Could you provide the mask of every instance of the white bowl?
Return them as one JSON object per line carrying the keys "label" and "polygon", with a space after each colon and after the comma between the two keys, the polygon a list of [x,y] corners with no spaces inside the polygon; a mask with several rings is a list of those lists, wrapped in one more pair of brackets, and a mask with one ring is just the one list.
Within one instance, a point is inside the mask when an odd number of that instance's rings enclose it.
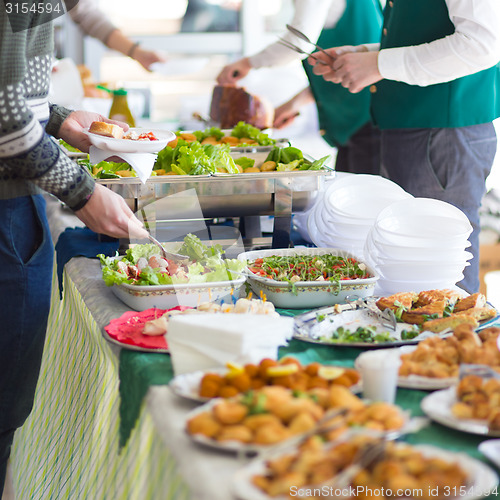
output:
{"label": "white bowl", "polygon": [[[259,297],[262,292],[276,307],[285,308],[312,308],[336,304],[345,302],[347,296],[367,297],[373,295],[375,284],[378,279],[378,274],[369,265],[366,270],[373,276],[365,279],[342,280],[339,285],[328,281],[299,281],[294,284],[295,293],[288,282],[283,282],[257,276],[248,270],[248,281],[252,289]],[[283,256],[296,255],[319,255],[332,254],[341,256],[345,258],[355,258],[359,261],[358,257],[349,252],[336,248],[292,248],[288,249],[272,249],[251,251],[240,254],[237,258],[243,261],[251,261],[260,258],[277,255]]]}
{"label": "white bowl", "polygon": [[91,144],[100,149],[125,153],[156,153],[165,148],[169,142],[175,139],[175,133],[167,130],[156,130],[136,128],[130,128],[126,133],[133,131],[139,134],[153,132],[158,139],[157,141],[141,140],[118,139],[110,137],[107,137],[89,132],[87,129],[83,131],[88,135]]}
{"label": "white bowl", "polygon": [[432,256],[426,258],[418,257],[420,258],[399,259],[389,258],[376,254],[372,257],[377,263],[379,265],[401,265],[411,263],[409,264],[426,265],[438,265],[442,266],[455,265],[461,265],[465,266],[469,260],[473,258],[473,254],[463,250],[460,255],[455,256],[448,258],[444,255],[439,258]]}
{"label": "white bowl", "polygon": [[447,264],[421,263],[409,263],[411,262],[396,264],[397,263],[383,264],[376,260],[375,266],[381,277],[386,280],[411,281],[448,281],[455,282],[459,279],[463,272],[464,268],[470,264],[466,262]]}
{"label": "white bowl", "polygon": [[325,199],[325,205],[328,205],[330,210],[334,215],[352,217],[364,219],[375,219],[380,212],[389,205],[398,201],[413,197],[397,185],[392,182],[388,188],[385,184],[379,185],[375,184],[358,186],[354,185],[346,186],[342,188],[326,194]]}
{"label": "white bowl", "polygon": [[408,199],[399,201],[385,208],[379,215],[380,218],[391,217],[389,216],[403,217],[416,215],[425,216],[436,216],[454,218],[458,220],[468,221],[467,216],[459,209],[449,203],[439,200],[428,198],[417,197],[417,198]]}
{"label": "white bowl", "polygon": [[161,309],[169,309],[181,305],[195,307],[201,302],[230,301],[234,297],[239,298],[239,290],[245,282],[245,277],[238,277],[231,281],[227,281],[200,283],[192,283],[173,285],[161,285],[139,286],[126,284],[114,285],[111,288],[114,294],[126,304],[133,309],[140,311],[155,307]]}
{"label": "white bowl", "polygon": [[372,234],[372,240],[376,243],[382,242],[386,244],[395,245],[402,247],[419,248],[443,248],[464,249],[470,246],[466,236],[463,235],[455,237],[447,235],[443,232],[442,236],[424,237],[417,235],[419,234],[410,235],[391,233],[387,231],[380,230],[377,224],[375,224],[370,231]]}
{"label": "white bowl", "polygon": [[[464,252],[464,246],[461,245],[455,248],[450,248],[442,245],[426,248],[421,247],[419,248],[391,244],[381,240],[374,241],[373,237],[374,231],[370,230],[367,236],[365,249],[371,253],[378,259],[392,259],[398,261],[439,261],[448,260],[455,261],[466,256],[473,256],[468,252]],[[467,241],[466,248],[471,244]],[[464,259],[469,261],[469,258]]]}
{"label": "white bowl", "polygon": [[412,281],[388,280],[381,277],[377,283],[377,285],[382,295],[388,295],[403,292],[411,292],[413,291],[417,293],[428,290],[453,288],[456,284],[463,279],[463,275],[455,281],[446,280],[428,281]]}
{"label": "white bowl", "polygon": [[398,236],[408,236],[421,238],[442,239],[462,239],[466,240],[472,231],[472,226],[468,220],[462,220],[448,217],[413,214],[414,215],[378,217],[374,224],[381,235]]}

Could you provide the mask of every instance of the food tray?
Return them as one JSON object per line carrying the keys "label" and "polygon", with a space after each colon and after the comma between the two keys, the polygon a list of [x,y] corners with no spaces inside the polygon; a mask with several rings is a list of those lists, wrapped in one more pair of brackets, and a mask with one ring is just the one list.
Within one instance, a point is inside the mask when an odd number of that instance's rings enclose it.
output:
{"label": "food tray", "polygon": [[135,212],[155,201],[170,195],[176,194],[195,189],[203,214],[205,218],[225,217],[238,217],[256,215],[290,216],[292,212],[300,212],[306,209],[317,191],[323,187],[325,177],[334,174],[330,170],[319,171],[271,172],[214,176],[162,176],[150,177],[144,185],[138,178],[101,179],[95,180],[121,195]]}

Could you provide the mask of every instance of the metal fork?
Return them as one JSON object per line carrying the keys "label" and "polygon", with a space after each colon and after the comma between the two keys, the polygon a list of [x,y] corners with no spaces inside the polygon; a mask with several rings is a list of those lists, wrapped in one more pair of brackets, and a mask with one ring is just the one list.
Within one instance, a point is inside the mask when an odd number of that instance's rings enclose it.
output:
{"label": "metal fork", "polygon": [[308,56],[315,60],[318,64],[328,65],[327,63],[310,53],[304,50],[290,42],[280,37],[278,43],[279,43],[292,50],[301,54],[307,55]]}

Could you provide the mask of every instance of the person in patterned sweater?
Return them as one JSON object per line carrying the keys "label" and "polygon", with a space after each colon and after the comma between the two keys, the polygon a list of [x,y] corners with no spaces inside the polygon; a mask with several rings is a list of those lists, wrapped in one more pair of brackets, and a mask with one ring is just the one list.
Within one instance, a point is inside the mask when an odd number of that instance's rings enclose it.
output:
{"label": "person in patterned sweater", "polygon": [[93,231],[115,237],[146,237],[147,233],[120,196],[104,187],[95,183],[87,171],[68,158],[50,136],[61,138],[83,151],[88,151],[89,141],[83,130],[95,120],[112,122],[98,114],[79,111],[71,111],[49,103],[47,99],[53,52],[53,30],[52,21],[37,25],[37,14],[27,13],[20,21],[26,29],[12,31],[11,21],[6,12],[6,4],[0,3],[0,267],[2,271],[1,285],[0,380],[0,494],[3,489],[7,462],[15,430],[22,425],[31,410],[39,371],[50,304],[53,254],[53,249],[42,193],[51,193],[65,203]]}

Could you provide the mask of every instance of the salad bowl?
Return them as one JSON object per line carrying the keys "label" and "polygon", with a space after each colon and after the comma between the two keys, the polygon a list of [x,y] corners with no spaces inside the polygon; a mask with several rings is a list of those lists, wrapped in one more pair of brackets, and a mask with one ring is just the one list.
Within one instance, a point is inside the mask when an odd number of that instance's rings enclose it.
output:
{"label": "salad bowl", "polygon": [[240,260],[221,258],[224,251],[220,245],[206,246],[196,235],[188,234],[178,252],[185,257],[184,261],[175,261],[163,258],[156,244],[136,245],[128,250],[123,257],[107,257],[100,254],[104,282],[111,287],[114,294],[127,305],[133,309],[140,311],[152,308],[169,309],[178,306],[195,307],[203,302],[236,301],[239,297],[239,290],[245,282],[244,265]]}
{"label": "salad bowl", "polygon": [[[352,299],[373,296],[375,285],[379,277],[373,268],[349,252],[335,248],[292,248],[290,249],[273,249],[249,251],[238,255],[238,259],[247,263],[247,280],[253,292],[259,296],[263,295],[277,307],[284,308],[312,308],[331,305],[345,302],[347,298]],[[355,259],[360,266],[366,271],[366,277],[335,280],[293,281],[289,279],[282,281],[258,275],[250,270],[251,263],[259,259],[276,256],[282,257],[319,256],[324,255],[341,257],[345,259]]]}

